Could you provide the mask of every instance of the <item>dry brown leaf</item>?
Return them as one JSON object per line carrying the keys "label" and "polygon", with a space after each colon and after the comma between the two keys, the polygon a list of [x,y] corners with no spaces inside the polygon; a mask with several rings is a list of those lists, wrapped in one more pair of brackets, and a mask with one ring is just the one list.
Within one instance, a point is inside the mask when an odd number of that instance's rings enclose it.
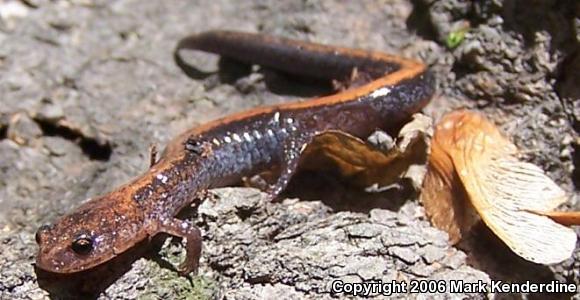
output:
{"label": "dry brown leaf", "polygon": [[545,264],[557,263],[569,258],[576,244],[576,235],[573,230],[554,222],[551,218],[531,211],[550,211],[566,201],[566,195],[540,168],[532,164],[520,161],[516,156],[518,148],[500,133],[496,126],[477,113],[461,110],[446,115],[437,126],[432,145],[427,177],[424,183],[422,199],[427,213],[437,227],[449,232],[452,241],[456,242],[476,222],[471,205],[489,228],[516,253],[529,261]]}
{"label": "dry brown leaf", "polygon": [[356,137],[341,131],[326,131],[317,136],[305,150],[302,156],[301,169],[335,169],[352,183],[357,185],[367,187],[371,185],[387,186],[396,182],[403,176],[410,166],[425,161],[428,142],[432,130],[431,125],[431,119],[419,114],[414,116],[414,120],[401,129],[394,148],[383,150]]}

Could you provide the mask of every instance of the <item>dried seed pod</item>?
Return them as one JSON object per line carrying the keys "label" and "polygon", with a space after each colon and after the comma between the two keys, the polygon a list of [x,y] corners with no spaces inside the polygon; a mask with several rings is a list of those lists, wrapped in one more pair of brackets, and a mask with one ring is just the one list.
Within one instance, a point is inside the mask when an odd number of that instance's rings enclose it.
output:
{"label": "dried seed pod", "polygon": [[432,144],[427,176],[424,182],[422,198],[427,213],[435,226],[448,232],[452,241],[457,242],[461,237],[477,220],[474,211],[478,214],[487,226],[518,255],[534,263],[549,264],[560,262],[570,257],[576,243],[576,235],[573,230],[555,222],[552,218],[537,212],[549,212],[566,201],[566,195],[538,166],[518,160],[516,146],[502,135],[496,126],[477,113],[461,110],[446,115],[437,126]]}

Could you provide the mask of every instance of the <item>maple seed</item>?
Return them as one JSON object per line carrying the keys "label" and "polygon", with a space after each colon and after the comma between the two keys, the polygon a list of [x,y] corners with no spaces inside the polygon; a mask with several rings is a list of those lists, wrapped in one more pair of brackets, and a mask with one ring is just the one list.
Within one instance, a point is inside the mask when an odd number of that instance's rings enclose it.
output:
{"label": "maple seed", "polygon": [[579,217],[573,218],[574,213],[556,213],[552,211],[567,200],[566,195],[538,166],[519,160],[517,147],[503,135],[496,126],[479,114],[464,110],[459,110],[448,114],[438,123],[432,143],[427,174],[424,181],[421,199],[427,214],[435,226],[448,232],[453,243],[457,243],[469,229],[481,219],[512,251],[527,260],[542,264],[558,263],[570,257],[576,245],[576,235],[572,229],[557,222],[568,225],[578,221]]}

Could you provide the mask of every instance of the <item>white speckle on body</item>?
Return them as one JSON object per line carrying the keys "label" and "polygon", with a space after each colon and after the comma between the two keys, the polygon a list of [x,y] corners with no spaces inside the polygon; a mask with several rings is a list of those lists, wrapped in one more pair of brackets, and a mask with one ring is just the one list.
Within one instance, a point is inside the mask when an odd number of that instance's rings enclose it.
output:
{"label": "white speckle on body", "polygon": [[370,94],[370,97],[376,98],[379,97],[387,96],[391,91],[391,89],[386,87],[384,87],[379,89],[378,89],[374,91]]}
{"label": "white speckle on body", "polygon": [[162,182],[163,184],[167,183],[168,179],[168,177],[161,173],[160,173],[156,175],[156,178]]}

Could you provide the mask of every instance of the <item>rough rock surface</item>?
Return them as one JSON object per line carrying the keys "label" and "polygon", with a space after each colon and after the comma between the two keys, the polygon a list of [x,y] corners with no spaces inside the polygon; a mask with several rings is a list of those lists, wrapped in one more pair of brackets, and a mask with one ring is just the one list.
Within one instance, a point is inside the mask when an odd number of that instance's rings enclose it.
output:
{"label": "rough rock surface", "polygon": [[[88,198],[105,192],[147,169],[149,147],[153,143],[162,145],[182,130],[238,110],[312,95],[313,91],[282,75],[255,68],[248,70],[237,65],[201,80],[189,79],[175,64],[171,55],[176,41],[190,33],[216,28],[258,31],[319,42],[379,50],[423,59],[436,72],[440,92],[426,111],[435,116],[461,105],[481,110],[501,125],[523,150],[527,159],[541,166],[571,194],[570,206],[578,208],[580,179],[580,87],[577,71],[580,67],[580,5],[575,1],[522,0],[506,1],[419,0],[371,1],[204,1],[0,0],[0,233],[0,299],[43,299],[49,297],[48,289],[41,289],[32,265],[36,249],[33,235],[39,225],[55,219]],[[540,267],[518,259],[483,229],[459,250],[448,245],[446,235],[429,226],[414,193],[383,192],[371,197],[347,190],[336,192],[329,182],[323,186],[309,185],[315,196],[268,204],[258,191],[242,188],[216,190],[215,197],[185,215],[201,226],[205,242],[200,275],[190,279],[179,277],[159,255],[173,263],[180,262],[180,244],[167,242],[133,262],[131,268],[100,289],[96,297],[103,299],[167,298],[172,299],[213,298],[244,299],[269,298],[330,298],[329,285],[335,278],[347,281],[416,279],[536,281],[563,280],[579,283],[580,253],[558,266]],[[444,46],[449,34],[468,23],[470,28],[462,42],[453,50]],[[218,70],[216,60],[197,53],[188,56],[189,61],[210,71]],[[294,187],[308,185],[312,178],[304,174],[291,188],[298,196],[308,193]],[[490,297],[485,294],[438,294],[441,299]],[[68,292],[56,291],[50,297],[64,298]],[[416,298],[432,297],[416,294]]]}

